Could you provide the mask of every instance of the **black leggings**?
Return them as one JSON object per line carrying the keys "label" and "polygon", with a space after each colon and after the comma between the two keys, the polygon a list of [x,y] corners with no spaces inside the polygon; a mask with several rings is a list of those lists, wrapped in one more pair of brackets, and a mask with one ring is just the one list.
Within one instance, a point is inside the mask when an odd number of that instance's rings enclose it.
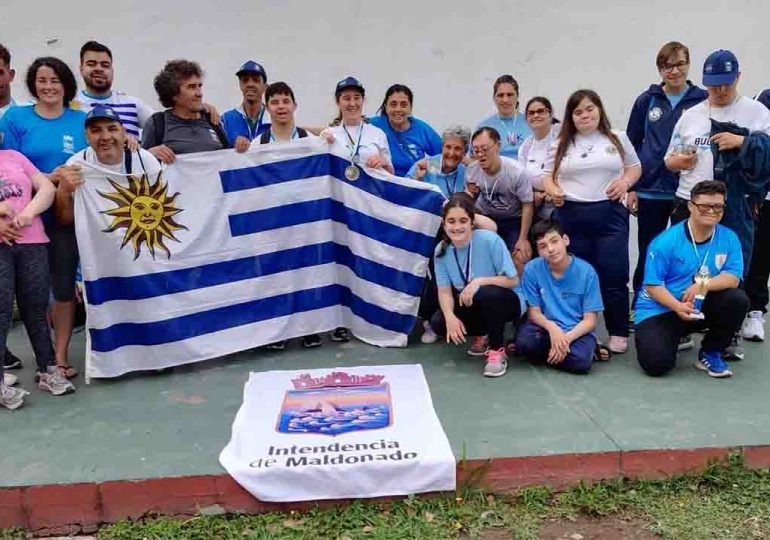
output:
{"label": "black leggings", "polygon": [[[12,320],[13,302],[15,293],[21,317],[33,349],[36,359],[38,370],[45,371],[48,366],[54,365],[55,361],[54,351],[46,318],[46,311],[49,299],[49,272],[47,248],[45,244],[15,244],[10,246],[4,244],[0,246],[0,360],[5,356],[7,338]],[[3,374],[3,367],[0,361],[0,378]]]}
{"label": "black leggings", "polygon": [[[516,293],[509,289],[493,285],[487,285],[479,288],[475,295],[471,306],[460,306],[458,293],[453,288],[454,304],[454,313],[463,323],[469,336],[481,336],[488,335],[490,348],[495,350],[504,347],[504,326],[509,321],[518,321],[521,314],[521,308],[519,299]],[[438,309],[431,321],[431,327],[437,335],[446,335],[446,323],[442,311]]]}
{"label": "black leggings", "polygon": [[638,362],[647,375],[656,376],[663,375],[675,367],[678,346],[680,338],[693,331],[706,327],[708,331],[704,337],[701,345],[702,349],[723,351],[729,344],[734,334],[740,327],[745,316],[748,305],[748,297],[742,289],[731,288],[708,293],[703,303],[702,309],[705,319],[701,321],[687,322],[679,318],[677,314],[671,311],[646,319],[636,326],[635,340]]}

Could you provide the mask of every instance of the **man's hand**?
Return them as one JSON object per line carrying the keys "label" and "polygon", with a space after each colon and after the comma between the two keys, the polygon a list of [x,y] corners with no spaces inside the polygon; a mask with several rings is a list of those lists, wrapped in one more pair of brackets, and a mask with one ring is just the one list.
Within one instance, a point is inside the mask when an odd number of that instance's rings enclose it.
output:
{"label": "man's hand", "polygon": [[248,138],[242,136],[238,136],[235,141],[234,148],[236,152],[242,153],[246,152],[249,148],[251,143]]}
{"label": "man's hand", "polygon": [[684,291],[681,302],[691,304],[695,301],[695,296],[700,293],[700,289],[699,285],[694,283]]}
{"label": "man's hand", "polygon": [[203,104],[204,109],[208,114],[210,118],[212,124],[216,125],[220,124],[221,119],[219,113],[217,109],[214,105],[207,103]]}
{"label": "man's hand", "polygon": [[551,348],[547,359],[547,363],[554,365],[561,363],[566,357],[570,350],[570,341],[565,332],[564,332],[554,324],[553,327],[548,330],[551,343]]}
{"label": "man's hand", "polygon": [[717,144],[720,151],[736,149],[741,147],[745,139],[744,136],[726,132],[719,133],[711,137],[710,142]]}
{"label": "man's hand", "polygon": [[516,253],[520,253],[520,259],[522,262],[526,262],[530,260],[532,256],[532,251],[530,242],[528,240],[520,238],[515,244],[512,256],[516,258]]}
{"label": "man's hand", "polygon": [[172,164],[175,160],[175,153],[167,146],[163,144],[150,148],[148,151],[156,157],[160,162],[167,164]]}
{"label": "man's hand", "polygon": [[686,170],[692,170],[696,166],[698,158],[697,157],[697,153],[678,153],[670,155],[666,159],[666,166],[671,170],[677,171]]}
{"label": "man's hand", "polygon": [[59,178],[60,180],[57,188],[65,193],[72,193],[78,189],[84,182],[82,172],[79,165],[73,165],[69,166],[61,167],[58,171]]}
{"label": "man's hand", "polygon": [[138,152],[141,147],[140,141],[137,138],[130,134],[126,134],[126,148],[131,152]]}
{"label": "man's hand", "polygon": [[452,314],[446,319],[446,322],[447,333],[446,338],[447,343],[451,343],[458,345],[465,342],[467,333],[463,323],[456,315]]}
{"label": "man's hand", "polygon": [[693,320],[691,314],[697,313],[693,306],[692,302],[679,302],[676,309],[674,311],[679,317],[681,319],[687,322],[691,322]]}

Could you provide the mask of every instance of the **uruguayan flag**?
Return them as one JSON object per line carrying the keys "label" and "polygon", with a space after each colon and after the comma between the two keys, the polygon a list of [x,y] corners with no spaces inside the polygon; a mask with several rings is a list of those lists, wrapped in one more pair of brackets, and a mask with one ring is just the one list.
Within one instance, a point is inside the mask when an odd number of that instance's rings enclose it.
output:
{"label": "uruguayan flag", "polygon": [[86,181],[75,197],[76,226],[88,312],[87,373],[93,377],[114,377],[130,371],[163,368],[212,358],[281,340],[348,326],[357,338],[378,346],[403,346],[414,322],[428,260],[440,222],[441,194],[429,185],[366,169],[355,182],[344,179],[347,160],[329,153],[326,142],[317,139],[257,147],[242,155],[230,150],[179,156],[158,178],[126,177],[87,167]]}

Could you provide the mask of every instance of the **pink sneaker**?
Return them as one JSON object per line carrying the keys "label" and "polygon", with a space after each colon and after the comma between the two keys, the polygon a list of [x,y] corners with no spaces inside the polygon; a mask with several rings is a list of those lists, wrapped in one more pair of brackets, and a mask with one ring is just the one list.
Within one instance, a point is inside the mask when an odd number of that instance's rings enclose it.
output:
{"label": "pink sneaker", "polygon": [[487,353],[488,347],[488,340],[486,336],[473,336],[470,348],[468,349],[467,354],[474,356],[483,356]]}
{"label": "pink sneaker", "polygon": [[622,354],[627,352],[628,348],[628,338],[620,336],[610,336],[608,345],[610,350],[613,354]]}
{"label": "pink sneaker", "polygon": [[489,349],[486,355],[486,362],[483,373],[484,377],[501,377],[506,373],[507,367],[507,359],[504,348],[496,350]]}

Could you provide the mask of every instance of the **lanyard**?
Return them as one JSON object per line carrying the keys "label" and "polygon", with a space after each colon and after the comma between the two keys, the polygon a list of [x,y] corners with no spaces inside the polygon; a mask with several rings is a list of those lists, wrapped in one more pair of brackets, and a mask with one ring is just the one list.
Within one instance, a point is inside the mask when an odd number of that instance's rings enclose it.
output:
{"label": "lanyard", "polygon": [[[492,199],[491,197],[494,195],[496,188],[497,183],[502,175],[502,166],[501,169],[497,174],[499,174],[492,185],[491,193],[487,188],[487,182],[485,181],[483,186],[482,186],[484,190],[484,194],[487,200],[491,203]],[[481,173],[487,176],[482,170]]]}
{"label": "lanyard", "polygon": [[259,129],[262,124],[263,119],[265,111],[265,106],[261,106],[259,115],[254,125],[253,130],[249,121],[248,115],[246,115],[248,125],[251,132],[251,139],[254,139],[259,132]]}
{"label": "lanyard", "polygon": [[472,239],[468,245],[468,254],[466,260],[465,271],[464,273],[457,254],[457,248],[453,246],[453,254],[459,271],[464,284],[467,286],[469,282],[471,266],[472,250]]}
{"label": "lanyard", "polygon": [[[457,186],[457,180],[459,169],[459,164],[455,169],[453,173],[445,174],[443,171],[443,155],[441,155],[439,161],[438,170],[432,174],[437,177],[440,177],[443,181],[445,185],[447,194],[451,196],[456,192]],[[453,178],[452,186],[450,190],[449,181],[450,176]]]}
{"label": "lanyard", "polygon": [[[697,270],[697,273],[702,273],[707,275],[709,273],[707,263],[708,256],[715,237],[717,232],[715,227],[713,232],[704,256]],[[696,263],[700,259],[693,233],[688,219],[687,221],[687,225],[696,259]]]}
{"label": "lanyard", "polygon": [[498,113],[498,118],[502,126],[506,133],[506,139],[508,143],[515,146],[518,142],[518,135],[515,131],[518,118],[518,113],[515,113],[513,117],[513,124],[512,129],[513,130],[509,131],[504,121],[502,116]]}
{"label": "lanyard", "polygon": [[348,147],[350,154],[350,161],[353,163],[357,163],[358,161],[359,152],[363,130],[364,125],[363,122],[359,126],[358,140],[355,144],[354,141],[346,126],[343,124],[343,128],[350,142],[350,145],[354,145]]}
{"label": "lanyard", "polygon": [[[296,126],[293,130],[289,140],[293,140],[297,138],[298,132]],[[270,142],[280,142],[274,136],[273,131],[274,130],[270,129]]]}

